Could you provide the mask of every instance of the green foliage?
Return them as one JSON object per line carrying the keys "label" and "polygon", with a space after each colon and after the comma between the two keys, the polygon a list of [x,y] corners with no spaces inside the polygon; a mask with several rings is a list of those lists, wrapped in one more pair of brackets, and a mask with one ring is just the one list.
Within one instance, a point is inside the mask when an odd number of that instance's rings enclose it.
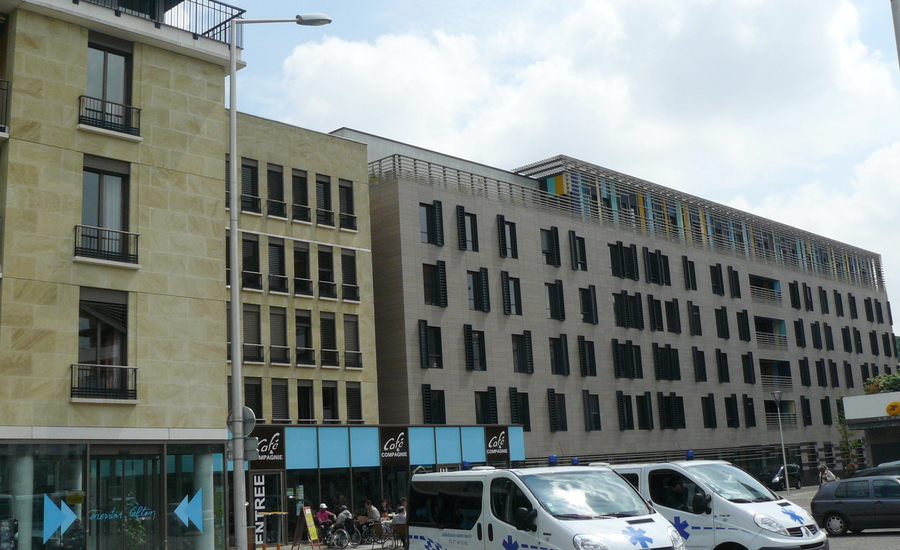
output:
{"label": "green foliage", "polygon": [[851,461],[855,450],[861,446],[861,442],[858,438],[854,438],[855,432],[848,427],[845,421],[844,411],[842,397],[838,397],[838,430],[840,437],[839,447],[841,451],[845,465]]}
{"label": "green foliage", "polygon": [[869,379],[865,381],[864,394],[872,394],[894,392],[900,391],[900,373],[895,374],[883,374]]}

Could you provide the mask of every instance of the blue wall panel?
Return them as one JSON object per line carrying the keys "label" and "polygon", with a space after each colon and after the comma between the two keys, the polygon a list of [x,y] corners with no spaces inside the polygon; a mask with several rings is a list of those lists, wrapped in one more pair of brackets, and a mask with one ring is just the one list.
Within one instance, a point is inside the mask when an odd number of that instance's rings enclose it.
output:
{"label": "blue wall panel", "polygon": [[462,459],[472,463],[481,462],[486,462],[486,455],[484,429],[483,427],[461,427],[462,453]]}
{"label": "blue wall panel", "polygon": [[345,427],[322,427],[318,429],[319,439],[319,462],[320,468],[345,468],[350,467],[349,429]]}
{"label": "blue wall panel", "polygon": [[318,451],[317,428],[311,427],[285,427],[285,437],[286,469],[316,469],[318,466]]}
{"label": "blue wall panel", "polygon": [[509,426],[508,431],[510,451],[510,460],[525,460],[524,431],[522,426]]}
{"label": "blue wall panel", "polygon": [[410,427],[409,432],[410,460],[411,465],[431,465],[435,464],[435,451],[434,428],[426,427]]}
{"label": "blue wall panel", "polygon": [[350,427],[350,434],[351,464],[354,467],[376,467],[380,465],[380,450],[379,429],[376,427]]}
{"label": "blue wall panel", "polygon": [[457,427],[437,427],[435,430],[435,435],[437,454],[437,464],[457,464],[461,462],[461,452],[460,429]]}

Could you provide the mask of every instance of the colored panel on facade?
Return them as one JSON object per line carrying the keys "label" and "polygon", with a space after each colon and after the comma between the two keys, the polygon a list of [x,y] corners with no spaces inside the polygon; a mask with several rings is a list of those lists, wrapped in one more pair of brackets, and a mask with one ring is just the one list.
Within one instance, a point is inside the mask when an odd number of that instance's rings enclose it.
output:
{"label": "colored panel on facade", "polygon": [[462,461],[460,431],[460,427],[439,427],[435,429],[435,434],[437,457],[436,464],[457,464]]}
{"label": "colored panel on facade", "polygon": [[430,465],[435,464],[435,437],[434,428],[418,427],[411,427],[409,430],[410,452],[410,465]]}
{"label": "colored panel on facade", "polygon": [[318,429],[319,445],[319,462],[320,468],[345,468],[350,466],[349,428],[344,427],[323,427]]}
{"label": "colored panel on facade", "polygon": [[380,452],[379,429],[376,427],[350,427],[350,435],[351,467],[376,467],[380,465]]}
{"label": "colored panel on facade", "polygon": [[286,427],[285,432],[285,442],[286,464],[286,469],[316,469],[318,466],[318,449],[317,428],[297,427]]}
{"label": "colored panel on facade", "polygon": [[510,461],[525,460],[524,431],[522,426],[509,426],[508,430],[510,453]]}
{"label": "colored panel on facade", "polygon": [[462,446],[462,459],[471,463],[486,462],[486,453],[484,431],[483,427],[460,427]]}

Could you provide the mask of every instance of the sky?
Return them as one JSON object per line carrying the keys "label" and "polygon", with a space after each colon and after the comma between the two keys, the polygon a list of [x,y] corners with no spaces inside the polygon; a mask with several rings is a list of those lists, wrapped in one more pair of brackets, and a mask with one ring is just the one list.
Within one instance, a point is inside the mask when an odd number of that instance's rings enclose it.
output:
{"label": "sky", "polygon": [[300,27],[290,24],[245,25],[243,59],[248,64],[238,75],[238,110],[322,132],[347,127],[505,169],[563,154],[740,209],[881,254],[889,297],[900,296],[900,69],[889,0],[513,0],[430,2],[418,0],[233,0],[250,18],[290,18],[298,13],[325,12],[334,22],[324,27]]}

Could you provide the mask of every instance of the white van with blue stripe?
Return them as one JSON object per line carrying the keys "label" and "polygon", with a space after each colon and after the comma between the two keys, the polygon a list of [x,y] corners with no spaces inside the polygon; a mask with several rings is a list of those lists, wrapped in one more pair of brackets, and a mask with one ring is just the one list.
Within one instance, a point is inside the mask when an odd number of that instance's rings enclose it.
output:
{"label": "white van with blue stripe", "polygon": [[670,521],[682,537],[688,550],[716,550],[721,548],[749,550],[828,550],[829,544],[824,531],[819,530],[813,518],[800,506],[779,497],[742,469],[724,461],[692,460],[667,463],[615,465],[611,467],[624,477]]}
{"label": "white van with blue stripe", "polygon": [[407,515],[409,546],[410,550],[574,550],[667,550],[685,550],[683,540],[674,527],[645,501],[630,484],[608,467],[567,466],[517,469],[496,469],[492,467],[479,467],[463,471],[414,474],[411,479]]}

